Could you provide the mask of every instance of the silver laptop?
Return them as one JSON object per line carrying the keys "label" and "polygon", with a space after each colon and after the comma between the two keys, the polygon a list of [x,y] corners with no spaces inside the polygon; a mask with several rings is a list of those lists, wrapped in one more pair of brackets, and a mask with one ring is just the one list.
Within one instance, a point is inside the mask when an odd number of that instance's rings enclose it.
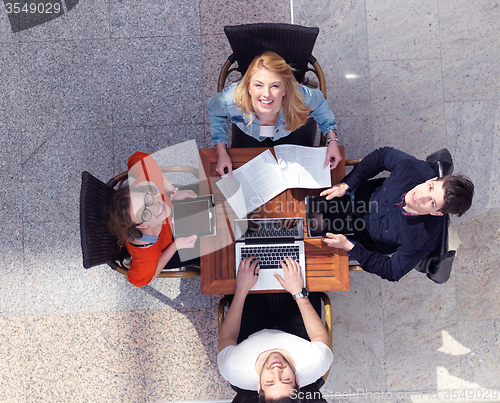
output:
{"label": "silver laptop", "polygon": [[298,261],[301,268],[305,288],[305,276],[304,227],[304,220],[300,218],[272,218],[268,219],[240,219],[234,220],[234,232],[236,243],[235,247],[236,263],[236,273],[242,259],[249,256],[255,256],[259,258],[259,264],[260,268],[258,281],[251,290],[278,290],[283,288],[273,274],[278,274],[284,279],[283,269],[280,264],[284,257],[291,257]]}

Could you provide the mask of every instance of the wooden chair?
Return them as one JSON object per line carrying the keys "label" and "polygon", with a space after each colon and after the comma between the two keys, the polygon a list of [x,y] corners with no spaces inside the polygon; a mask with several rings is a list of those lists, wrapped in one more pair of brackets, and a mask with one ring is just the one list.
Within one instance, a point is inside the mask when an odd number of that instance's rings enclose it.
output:
{"label": "wooden chair", "polygon": [[[349,266],[349,271],[363,271],[363,270],[359,264],[359,263],[355,262],[357,263],[350,263]],[[361,160],[362,159],[346,159],[345,162],[345,166],[354,166],[358,164]]]}
{"label": "wooden chair", "polygon": [[[332,350],[332,316],[331,303],[329,297],[326,293],[321,293],[321,298],[323,302],[324,308],[324,320],[326,329],[328,333],[329,339],[329,346]],[[219,302],[218,309],[218,314],[217,318],[218,322],[218,331],[220,334],[220,330],[224,321],[225,312],[225,308],[228,303],[227,297],[223,297]],[[323,375],[322,380],[326,381],[327,378],[330,371],[330,369]]]}
{"label": "wooden chair", "polygon": [[[109,206],[111,197],[115,187],[120,188],[128,177],[128,171],[122,172],[105,183],[93,176],[85,170],[82,174],[82,181],[80,199],[80,224],[83,265],[86,269],[102,264],[107,264],[113,269],[126,276],[128,269],[123,261],[129,257],[125,248],[120,248],[115,237],[107,230],[107,223],[109,216]],[[159,278],[179,278],[200,276],[199,267],[188,266],[175,269],[165,269],[160,273]],[[164,173],[171,172],[189,172],[199,179],[198,169],[187,166],[169,166],[160,168]]]}

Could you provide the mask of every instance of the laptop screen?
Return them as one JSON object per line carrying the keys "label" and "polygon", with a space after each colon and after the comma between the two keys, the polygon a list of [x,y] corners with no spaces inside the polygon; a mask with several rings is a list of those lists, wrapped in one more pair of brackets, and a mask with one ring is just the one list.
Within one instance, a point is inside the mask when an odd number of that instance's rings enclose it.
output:
{"label": "laptop screen", "polygon": [[240,219],[234,220],[234,233],[236,241],[286,238],[303,239],[304,221],[302,218],[271,218],[269,219]]}

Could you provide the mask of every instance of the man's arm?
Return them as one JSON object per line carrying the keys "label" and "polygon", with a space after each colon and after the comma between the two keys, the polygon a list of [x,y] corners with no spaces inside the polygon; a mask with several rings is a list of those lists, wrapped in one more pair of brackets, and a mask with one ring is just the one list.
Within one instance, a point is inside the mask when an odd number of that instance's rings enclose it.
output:
{"label": "man's arm", "polygon": [[236,281],[236,289],[233,300],[220,330],[218,346],[218,350],[219,354],[225,347],[233,345],[236,346],[241,324],[243,308],[246,297],[250,289],[254,286],[258,279],[259,268],[257,259],[252,262],[253,257],[249,257],[241,260]]}
{"label": "man's arm", "polygon": [[323,343],[328,346],[330,346],[329,336],[325,326],[312,305],[308,298],[301,298],[296,300],[298,306],[302,316],[306,330],[311,342],[315,342],[318,341]]}
{"label": "man's arm", "polygon": [[[321,319],[312,305],[308,298],[300,298],[296,300],[298,305],[306,330],[311,342],[320,341],[328,346],[330,345],[328,333]],[[301,271],[300,266],[295,260],[285,257],[285,262],[281,262],[281,265],[284,271],[285,280],[278,275],[275,276],[284,288],[293,295],[296,294],[302,290],[304,284]]]}
{"label": "man's arm", "polygon": [[353,244],[345,235],[327,233],[326,237],[322,237],[322,241],[331,247],[346,250],[355,259],[359,262],[364,271],[370,272],[390,281],[398,281],[416,266],[420,260],[427,256],[433,249],[432,242],[422,249],[416,249],[413,247],[408,247],[400,246],[396,252],[390,256],[381,253],[369,251],[359,244]]}
{"label": "man's arm", "polygon": [[390,256],[376,252],[369,251],[357,243],[350,251],[350,256],[358,261],[363,270],[377,275],[389,281],[398,281],[414,268],[418,263],[432,251],[432,247],[427,249],[413,249],[409,247],[400,247],[395,253]]}

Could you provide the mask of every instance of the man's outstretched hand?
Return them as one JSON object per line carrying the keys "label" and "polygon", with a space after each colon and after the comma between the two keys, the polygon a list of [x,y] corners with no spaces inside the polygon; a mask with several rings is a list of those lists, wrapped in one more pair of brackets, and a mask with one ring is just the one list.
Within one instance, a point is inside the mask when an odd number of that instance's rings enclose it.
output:
{"label": "man's outstretched hand", "polygon": [[326,196],[326,199],[329,200],[333,199],[335,197],[340,197],[344,196],[349,187],[346,183],[341,183],[339,184],[334,185],[330,188],[325,190],[320,193],[320,196]]}

